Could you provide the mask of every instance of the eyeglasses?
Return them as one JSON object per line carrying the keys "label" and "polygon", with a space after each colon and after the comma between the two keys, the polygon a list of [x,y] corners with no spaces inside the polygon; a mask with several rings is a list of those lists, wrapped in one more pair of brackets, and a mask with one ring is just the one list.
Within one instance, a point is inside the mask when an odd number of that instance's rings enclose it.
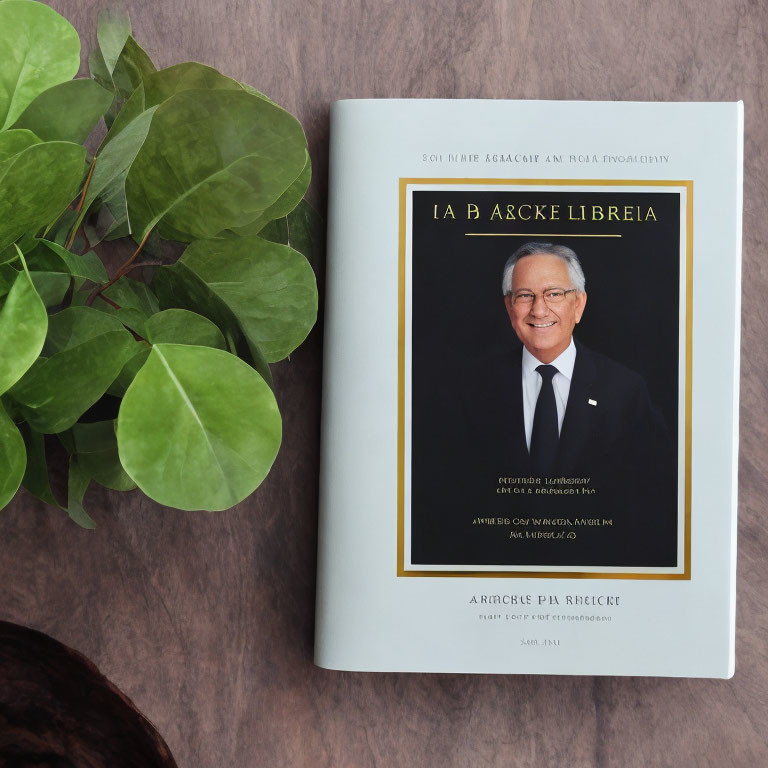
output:
{"label": "eyeglasses", "polygon": [[552,288],[544,291],[539,295],[529,291],[522,291],[513,295],[513,303],[516,305],[529,305],[534,303],[536,296],[541,295],[547,305],[553,305],[561,303],[565,299],[566,295],[572,292],[576,292],[576,289],[568,289]]}

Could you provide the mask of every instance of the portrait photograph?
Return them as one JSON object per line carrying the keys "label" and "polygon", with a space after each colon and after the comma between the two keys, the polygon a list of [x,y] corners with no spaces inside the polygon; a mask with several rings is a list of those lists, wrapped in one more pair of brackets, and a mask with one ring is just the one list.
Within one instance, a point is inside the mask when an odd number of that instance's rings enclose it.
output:
{"label": "portrait photograph", "polygon": [[690,500],[686,496],[690,431],[685,395],[690,390],[689,350],[692,187],[685,182],[564,180],[560,182],[481,180],[401,180],[400,329],[401,446],[398,573],[456,575],[460,573],[627,578],[686,578],[689,573]]}

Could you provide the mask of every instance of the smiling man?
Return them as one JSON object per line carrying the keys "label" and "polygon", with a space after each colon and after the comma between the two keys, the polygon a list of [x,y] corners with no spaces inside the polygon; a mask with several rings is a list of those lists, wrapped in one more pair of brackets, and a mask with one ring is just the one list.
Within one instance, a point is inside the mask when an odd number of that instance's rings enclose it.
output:
{"label": "smiling man", "polygon": [[529,470],[540,475],[575,473],[593,475],[609,464],[616,476],[644,474],[650,471],[660,447],[659,439],[666,431],[659,413],[651,404],[645,383],[639,375],[574,340],[573,333],[583,314],[587,301],[584,273],[576,253],[568,246],[530,241],[517,249],[506,262],[501,280],[505,305],[513,329],[523,345],[519,365],[519,383],[525,444],[530,457]]}
{"label": "smiling man", "polygon": [[506,308],[513,328],[523,345],[522,358],[522,399],[526,444],[532,459],[532,470],[541,474],[547,474],[555,469],[560,435],[565,414],[576,357],[576,349],[572,334],[583,313],[587,299],[584,274],[575,252],[566,246],[531,242],[523,245],[508,259],[503,272],[502,286]]}

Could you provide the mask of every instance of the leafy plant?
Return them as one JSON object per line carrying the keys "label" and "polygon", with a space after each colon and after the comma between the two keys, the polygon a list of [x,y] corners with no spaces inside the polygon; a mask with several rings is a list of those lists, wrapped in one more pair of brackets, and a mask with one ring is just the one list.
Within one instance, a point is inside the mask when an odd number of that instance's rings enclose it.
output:
{"label": "leafy plant", "polygon": [[[312,174],[306,139],[296,119],[258,91],[199,63],[187,62],[158,71],[132,36],[128,15],[103,11],[98,22],[98,46],[89,57],[90,79],[73,79],[80,65],[80,43],[75,29],[54,10],[33,0],[0,0],[0,509],[13,498],[20,484],[47,503],[59,506],[85,528],[95,525],[82,504],[90,481],[118,490],[140,489],[151,499],[181,509],[222,510],[243,500],[264,480],[281,443],[281,422],[268,365],[287,357],[307,336],[317,317],[317,288],[309,259],[317,242],[317,216],[303,199]],[[45,436],[56,435],[69,455],[67,502],[59,505],[50,487]],[[133,243],[121,267],[107,271],[115,239]],[[93,156],[82,145],[103,118],[107,131]]]}

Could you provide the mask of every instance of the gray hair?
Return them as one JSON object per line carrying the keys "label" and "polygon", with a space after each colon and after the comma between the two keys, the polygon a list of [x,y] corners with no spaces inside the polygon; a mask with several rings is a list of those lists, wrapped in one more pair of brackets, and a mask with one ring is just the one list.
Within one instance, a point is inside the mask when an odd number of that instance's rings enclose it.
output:
{"label": "gray hair", "polygon": [[502,281],[502,291],[505,296],[512,293],[514,265],[523,257],[536,254],[547,254],[555,256],[563,260],[566,264],[571,282],[571,287],[581,293],[585,293],[585,276],[579,260],[575,252],[567,246],[549,243],[533,242],[528,242],[517,249],[509,258],[504,267]]}

